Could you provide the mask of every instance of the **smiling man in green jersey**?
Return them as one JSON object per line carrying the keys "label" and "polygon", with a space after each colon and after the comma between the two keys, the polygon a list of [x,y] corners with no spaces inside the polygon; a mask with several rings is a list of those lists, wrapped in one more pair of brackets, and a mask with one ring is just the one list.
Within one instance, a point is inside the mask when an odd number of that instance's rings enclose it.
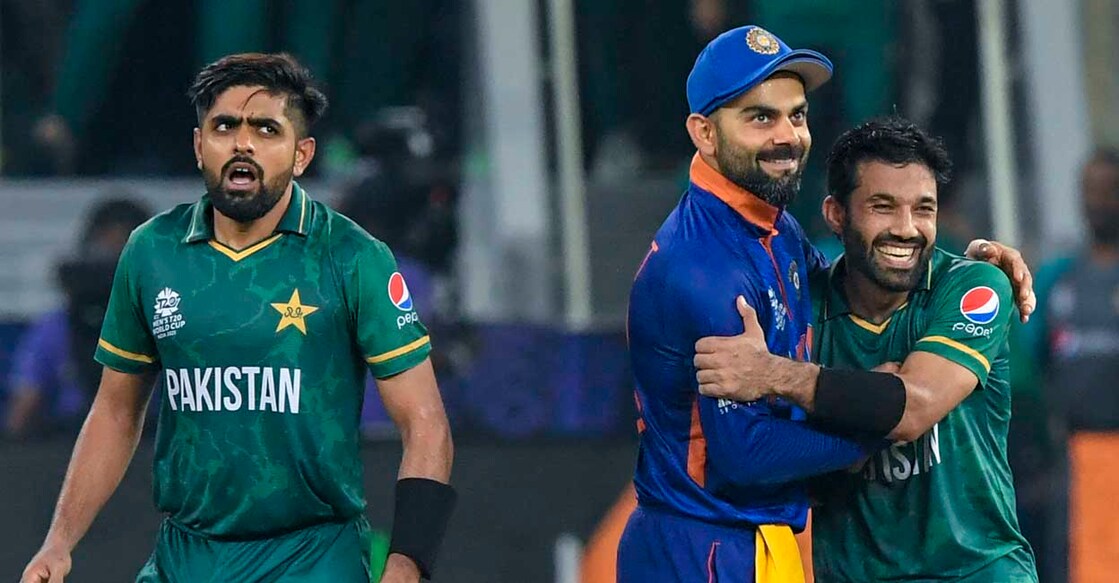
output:
{"label": "smiling man in green jersey", "polygon": [[935,247],[938,188],[947,182],[950,163],[941,143],[906,121],[892,118],[868,122],[842,135],[829,156],[825,219],[844,244],[845,253],[822,281],[812,283],[816,307],[815,356],[824,367],[769,355],[749,307],[740,307],[748,332],[738,337],[700,339],[696,359],[701,393],[747,402],[766,397],[787,399],[805,408],[810,421],[828,430],[893,442],[869,457],[861,468],[823,480],[813,519],[813,557],[817,582],[884,581],[1037,582],[1033,554],[1018,526],[1006,444],[1010,412],[1008,329],[1014,310],[1011,283],[997,267],[952,255]]}
{"label": "smiling man in green jersey", "polygon": [[122,477],[134,451],[153,379],[163,391],[154,463],[156,504],[165,517],[152,556],[137,578],[143,582],[289,581],[353,583],[369,581],[368,546],[358,428],[366,369],[375,375],[384,404],[401,430],[404,452],[398,476],[393,538],[382,582],[414,582],[429,574],[455,497],[448,483],[452,459],[450,432],[428,356],[431,344],[388,247],[311,197],[293,179],[303,174],[315,155],[315,141],[308,132],[327,106],[325,96],[312,86],[309,72],[287,55],[242,54],[226,57],[202,69],[189,92],[198,115],[193,148],[208,191],[201,200],[172,209],[135,229],[120,259],[96,357],[105,367],[99,391],[75,448],[45,545],[25,569],[24,583],[60,582],[70,569],[70,553]]}

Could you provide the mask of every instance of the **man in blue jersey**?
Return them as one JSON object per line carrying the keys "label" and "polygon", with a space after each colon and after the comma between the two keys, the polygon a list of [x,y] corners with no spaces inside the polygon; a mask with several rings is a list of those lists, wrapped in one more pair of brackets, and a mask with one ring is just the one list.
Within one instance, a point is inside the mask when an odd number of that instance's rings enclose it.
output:
{"label": "man in blue jersey", "polygon": [[805,94],[828,81],[833,67],[825,56],[810,50],[792,50],[768,31],[748,25],[720,35],[700,54],[686,84],[690,110],[686,128],[697,150],[691,165],[689,189],[657,233],[633,285],[628,322],[641,436],[635,480],[638,502],[619,544],[618,582],[765,581],[804,581],[800,555],[792,532],[804,529],[808,505],[801,479],[850,466],[877,446],[834,437],[807,427],[803,410],[781,399],[741,403],[699,396],[693,364],[695,341],[704,336],[731,336],[741,333],[742,319],[732,299],[741,295],[756,311],[771,352],[800,360],[810,359],[812,307],[807,285],[809,274],[826,268],[827,262],[808,242],[799,224],[783,210],[795,195],[811,144]]}

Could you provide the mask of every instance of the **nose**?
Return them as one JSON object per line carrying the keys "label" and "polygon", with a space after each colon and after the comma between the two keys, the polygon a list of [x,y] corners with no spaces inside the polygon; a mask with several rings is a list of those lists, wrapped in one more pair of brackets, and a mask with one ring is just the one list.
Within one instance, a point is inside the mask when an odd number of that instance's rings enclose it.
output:
{"label": "nose", "polygon": [[234,148],[236,153],[250,155],[254,153],[253,136],[252,128],[246,123],[239,127],[235,137]]}
{"label": "nose", "polygon": [[896,237],[903,239],[913,239],[919,237],[920,233],[916,226],[911,210],[905,209],[900,211],[896,214],[896,218],[891,226],[890,233]]}
{"label": "nose", "polygon": [[779,122],[774,125],[774,130],[772,135],[772,139],[775,144],[793,144],[800,141],[796,127],[791,119],[786,116],[782,118]]}

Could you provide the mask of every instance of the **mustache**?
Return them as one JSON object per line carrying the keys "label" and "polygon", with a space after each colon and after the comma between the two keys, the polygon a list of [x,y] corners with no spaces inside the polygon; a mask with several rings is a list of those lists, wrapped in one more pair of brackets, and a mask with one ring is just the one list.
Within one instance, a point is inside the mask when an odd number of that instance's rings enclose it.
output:
{"label": "mustache", "polygon": [[766,150],[759,151],[756,157],[759,161],[770,161],[780,159],[787,159],[802,160],[805,150],[804,146],[782,145]]}
{"label": "mustache", "polygon": [[264,173],[263,168],[250,157],[238,155],[233,157],[226,162],[223,166],[220,174],[223,176],[227,174],[232,165],[239,163],[247,164],[253,167],[256,173],[258,179],[263,179]]}
{"label": "mustache", "polygon": [[920,249],[924,249],[928,244],[928,239],[923,236],[919,236],[911,238],[902,238],[886,234],[877,237],[872,241],[872,246],[891,243],[903,246],[914,245]]}

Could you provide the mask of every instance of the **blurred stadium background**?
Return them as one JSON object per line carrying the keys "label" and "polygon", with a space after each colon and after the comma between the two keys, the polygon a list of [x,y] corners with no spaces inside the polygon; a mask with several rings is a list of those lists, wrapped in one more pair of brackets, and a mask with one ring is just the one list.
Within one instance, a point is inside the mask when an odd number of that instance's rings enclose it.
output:
{"label": "blurred stadium background", "polygon": [[[1024,249],[1037,277],[1042,311],[1014,335],[1015,412],[1010,443],[1021,520],[1046,582],[1113,580],[1119,559],[1112,492],[1119,478],[1119,160],[1084,168],[1096,149],[1119,146],[1119,2],[1107,0],[638,0],[0,0],[0,417],[4,438],[0,445],[0,577],[13,581],[44,535],[76,430],[96,384],[90,356],[112,268],[102,252],[124,219],[105,201],[130,200],[156,213],[202,192],[191,154],[193,115],[184,92],[197,67],[227,52],[286,50],[310,66],[325,86],[333,107],[318,130],[319,154],[305,183],[312,195],[339,207],[393,247],[435,339],[435,359],[458,445],[454,479],[463,495],[444,550],[439,580],[462,582],[578,582],[580,549],[630,478],[635,439],[623,326],[629,281],[654,231],[682,191],[692,148],[684,130],[684,81],[698,51],[715,33],[744,23],[761,24],[793,45],[821,49],[838,66],[833,82],[811,96],[815,150],[795,213],[825,249],[837,249],[818,219],[825,151],[840,131],[875,114],[902,113],[944,137],[957,166],[955,181],[941,196],[941,245],[958,252],[971,237],[994,237]],[[159,518],[150,503],[150,447],[144,445],[123,485],[75,554],[74,581],[130,581],[148,553]],[[400,449],[372,391],[364,416],[371,520],[380,529],[389,526],[391,485]]]}

